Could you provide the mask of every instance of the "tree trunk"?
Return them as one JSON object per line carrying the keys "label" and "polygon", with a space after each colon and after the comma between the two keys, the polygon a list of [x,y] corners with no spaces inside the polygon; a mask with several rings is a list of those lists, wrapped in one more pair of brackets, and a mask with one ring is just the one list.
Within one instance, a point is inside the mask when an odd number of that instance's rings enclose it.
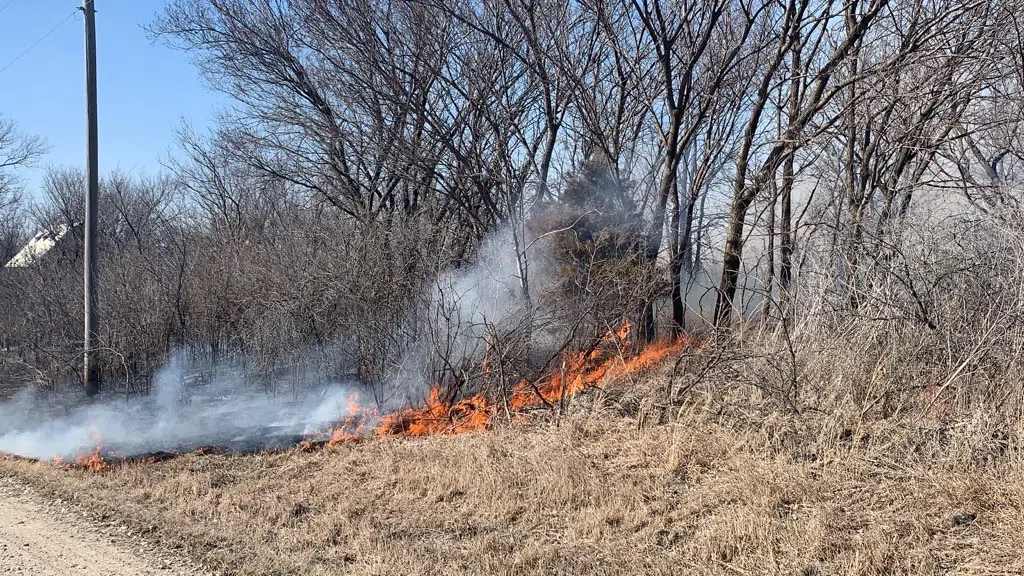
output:
{"label": "tree trunk", "polygon": [[[792,278],[793,231],[792,226],[792,192],[794,181],[795,155],[796,146],[793,145],[784,160],[782,170],[782,185],[778,199],[781,204],[779,230],[780,251],[779,280],[780,292],[779,296],[780,310],[784,322],[787,316]],[[788,122],[793,123],[799,114],[801,91],[801,47],[799,27],[795,27],[793,32],[792,65],[788,111]]]}
{"label": "tree trunk", "polygon": [[[678,152],[677,147],[678,141],[680,120],[677,114],[673,114],[671,119],[668,133],[665,139],[665,158],[663,162],[658,189],[658,198],[650,231],[647,237],[645,260],[649,266],[656,266],[662,243],[664,232],[666,210],[669,198],[675,188]],[[647,344],[655,339],[656,328],[653,297],[647,296],[642,304],[641,322],[639,331]]]}
{"label": "tree trunk", "polygon": [[543,201],[548,194],[548,180],[551,161],[557,141],[557,135],[559,128],[558,123],[549,123],[547,131],[546,139],[540,162],[538,178],[539,181],[535,201],[539,203]]}
{"label": "tree trunk", "polygon": [[[764,321],[770,317],[771,313],[773,298],[775,266],[775,250],[776,216],[777,205],[779,201],[779,195],[774,189],[767,213],[767,246],[766,250],[768,259],[764,282],[764,293],[762,305],[762,314]],[[775,187],[774,178],[771,180],[773,189]]]}
{"label": "tree trunk", "polygon": [[681,335],[685,327],[685,313],[682,295],[681,277],[682,267],[682,255],[680,243],[680,231],[681,211],[678,178],[676,178],[671,197],[670,236],[669,240],[670,260],[668,272],[671,290],[672,322],[670,329],[673,340]]}
{"label": "tree trunk", "polygon": [[[861,222],[865,197],[859,193],[856,165],[856,156],[855,152],[859,135],[857,127],[857,82],[851,79],[847,91],[849,100],[846,118],[846,146],[845,150],[846,188],[848,214],[847,283],[850,291],[848,299],[850,307],[855,310],[859,307],[858,286],[859,253],[862,233]],[[846,25],[848,32],[854,26],[855,18],[856,2],[852,2],[846,9]],[[850,60],[850,76],[855,79],[858,72],[858,51],[853,49]]]}
{"label": "tree trunk", "polygon": [[727,230],[727,234],[723,257],[723,269],[714,316],[714,322],[716,326],[725,326],[730,320],[734,298],[736,293],[743,248],[743,235],[746,213],[757,193],[745,193],[741,191],[734,195]]}

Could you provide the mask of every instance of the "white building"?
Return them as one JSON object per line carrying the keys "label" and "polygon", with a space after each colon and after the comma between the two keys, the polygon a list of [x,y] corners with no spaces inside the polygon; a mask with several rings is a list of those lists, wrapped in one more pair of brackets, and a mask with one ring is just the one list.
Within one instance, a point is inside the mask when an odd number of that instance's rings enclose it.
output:
{"label": "white building", "polygon": [[38,233],[12,258],[5,265],[6,268],[22,268],[30,266],[56,246],[66,235],[68,231],[67,227],[59,224],[53,232],[47,231],[42,231]]}

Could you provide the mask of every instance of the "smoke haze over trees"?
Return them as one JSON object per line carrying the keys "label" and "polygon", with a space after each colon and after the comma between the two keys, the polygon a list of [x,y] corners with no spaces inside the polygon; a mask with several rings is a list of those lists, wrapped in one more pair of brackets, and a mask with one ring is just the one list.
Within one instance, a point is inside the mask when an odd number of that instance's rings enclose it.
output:
{"label": "smoke haze over trees", "polygon": [[[894,342],[958,363],[948,350],[1015,349],[1022,261],[1021,187],[1024,62],[1024,22],[1016,0],[853,0],[842,2],[735,0],[490,0],[296,1],[175,0],[152,23],[153,37],[187,52],[212,86],[234,102],[208,134],[184,126],[165,173],[152,177],[107,174],[101,194],[101,336],[107,390],[146,391],[159,367],[178,349],[203,366],[240,365],[254,386],[287,391],[339,382],[362,384],[381,406],[416,393],[400,386],[415,361],[416,381],[444,383],[452,398],[482,389],[497,395],[568,345],[579,346],[628,318],[646,341],[691,331],[766,329],[792,365],[771,393],[796,410],[802,401],[795,359],[802,342],[820,342],[823,335],[884,348]],[[42,146],[0,121],[0,256],[7,260],[36,230],[70,229],[63,247],[30,266],[0,269],[0,338],[8,374],[48,389],[75,386],[81,362],[81,231],[83,175],[74,169],[52,169],[36,202],[17,195],[7,167],[38,158]],[[483,285],[459,282],[487,270]]]}

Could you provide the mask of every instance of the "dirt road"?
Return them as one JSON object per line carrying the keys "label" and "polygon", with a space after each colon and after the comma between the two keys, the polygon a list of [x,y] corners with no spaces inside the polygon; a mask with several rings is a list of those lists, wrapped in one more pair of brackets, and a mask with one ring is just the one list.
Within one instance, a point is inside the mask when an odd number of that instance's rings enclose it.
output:
{"label": "dirt road", "polygon": [[201,574],[194,567],[114,528],[96,525],[64,506],[47,501],[11,479],[0,479],[0,575],[60,576],[64,575],[91,576],[179,575],[190,576]]}

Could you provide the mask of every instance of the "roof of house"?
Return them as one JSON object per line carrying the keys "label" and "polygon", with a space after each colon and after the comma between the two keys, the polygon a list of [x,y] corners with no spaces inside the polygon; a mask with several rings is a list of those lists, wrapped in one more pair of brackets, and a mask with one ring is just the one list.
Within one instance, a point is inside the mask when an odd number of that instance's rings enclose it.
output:
{"label": "roof of house", "polygon": [[59,225],[52,231],[40,231],[4,266],[8,268],[22,268],[30,266],[54,247],[68,232],[68,228],[63,225]]}

